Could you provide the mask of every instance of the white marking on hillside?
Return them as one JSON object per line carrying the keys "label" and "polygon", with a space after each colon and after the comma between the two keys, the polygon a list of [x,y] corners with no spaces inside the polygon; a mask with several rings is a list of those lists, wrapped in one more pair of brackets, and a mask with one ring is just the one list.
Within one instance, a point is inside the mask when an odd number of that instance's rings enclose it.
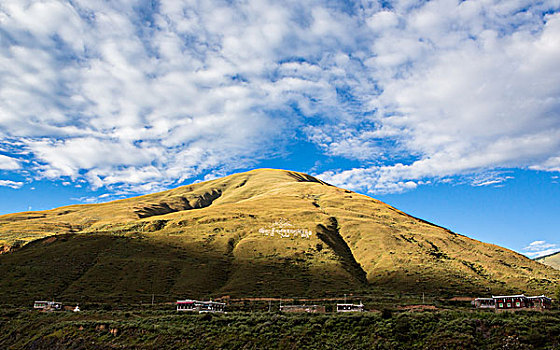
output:
{"label": "white marking on hillside", "polygon": [[263,234],[264,236],[286,238],[305,238],[309,239],[313,233],[312,231],[304,228],[300,228],[294,227],[294,225],[287,220],[282,218],[272,224],[267,228],[263,227],[259,229],[259,233]]}

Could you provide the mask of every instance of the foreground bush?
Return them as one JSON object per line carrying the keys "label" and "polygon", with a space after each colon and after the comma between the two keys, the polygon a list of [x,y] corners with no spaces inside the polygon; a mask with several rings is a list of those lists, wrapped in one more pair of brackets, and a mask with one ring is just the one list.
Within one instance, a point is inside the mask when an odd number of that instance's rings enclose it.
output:
{"label": "foreground bush", "polygon": [[225,349],[492,349],[560,349],[560,312],[539,313],[535,312],[494,314],[489,312],[449,311],[385,314],[377,313],[351,314],[319,314],[315,315],[299,314],[239,313],[216,315],[177,314],[172,312],[115,312],[41,313],[19,310],[8,310],[0,313],[0,348],[5,349]]}

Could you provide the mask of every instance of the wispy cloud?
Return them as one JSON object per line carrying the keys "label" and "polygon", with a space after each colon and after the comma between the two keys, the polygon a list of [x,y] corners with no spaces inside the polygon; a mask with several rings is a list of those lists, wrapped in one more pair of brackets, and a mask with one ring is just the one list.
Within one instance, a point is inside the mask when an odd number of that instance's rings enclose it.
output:
{"label": "wispy cloud", "polygon": [[23,185],[23,183],[9,180],[0,180],[0,186],[5,187],[9,187],[15,189],[21,188]]}
{"label": "wispy cloud", "polygon": [[[0,7],[0,141],[18,140],[17,151],[29,158],[25,165],[6,154],[0,157],[0,170],[30,173],[35,178],[86,180],[92,188],[105,187],[113,191],[155,191],[192,177],[225,174],[239,168],[257,166],[262,159],[284,153],[287,142],[311,142],[327,157],[341,157],[360,162],[355,169],[320,169],[321,177],[338,184],[377,193],[409,190],[432,180],[461,175],[475,179],[498,168],[525,168],[560,172],[560,36],[559,4],[554,1],[393,1],[382,5],[378,3],[315,1],[306,4],[296,1],[193,2],[164,0],[157,2],[26,1],[5,0]],[[500,176],[486,181],[473,181],[473,185],[497,185]]]}
{"label": "wispy cloud", "polygon": [[527,246],[522,249],[522,250],[528,257],[535,258],[555,253],[560,251],[560,247],[556,244],[550,243],[541,240],[539,241],[535,241],[531,243]]}

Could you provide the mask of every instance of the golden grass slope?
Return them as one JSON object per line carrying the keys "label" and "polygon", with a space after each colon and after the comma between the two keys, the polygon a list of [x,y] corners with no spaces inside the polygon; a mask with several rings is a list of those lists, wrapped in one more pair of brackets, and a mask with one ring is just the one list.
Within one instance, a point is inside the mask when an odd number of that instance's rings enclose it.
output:
{"label": "golden grass slope", "polygon": [[534,259],[539,262],[560,270],[560,251],[556,253],[552,254]]}
{"label": "golden grass slope", "polygon": [[[366,292],[380,289],[419,292],[444,292],[449,294],[500,293],[514,292],[545,293],[553,289],[560,279],[560,272],[505,248],[477,241],[413,217],[370,197],[332,186],[306,174],[282,170],[260,169],[158,193],[101,204],[67,206],[47,211],[22,213],[0,216],[0,243],[7,247],[18,246],[54,235],[71,234],[67,240],[48,249],[48,239],[0,257],[0,265],[10,263],[13,269],[20,264],[32,263],[41,256],[57,255],[54,249],[78,250],[91,245],[114,244],[116,248],[82,263],[84,269],[75,271],[75,281],[61,282],[59,288],[61,294],[76,295],[86,292],[100,295],[124,296],[147,290],[146,279],[134,266],[141,268],[165,269],[165,293],[179,295],[188,290],[191,294],[210,295],[331,295],[345,291]],[[115,287],[108,282],[104,290],[92,286],[94,280],[109,280],[118,275],[124,287]],[[153,245],[160,251],[147,262],[144,257]],[[132,253],[122,241],[135,242],[137,253]],[[169,251],[167,262],[157,260]],[[102,244],[97,241],[109,236],[114,237]],[[27,278],[27,272],[20,271],[21,278]]]}

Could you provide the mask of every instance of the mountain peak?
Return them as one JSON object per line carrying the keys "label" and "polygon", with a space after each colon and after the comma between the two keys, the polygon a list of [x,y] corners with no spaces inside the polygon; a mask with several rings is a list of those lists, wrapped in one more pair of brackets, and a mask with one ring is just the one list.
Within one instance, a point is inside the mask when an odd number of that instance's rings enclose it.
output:
{"label": "mountain peak", "polygon": [[[293,296],[332,295],[357,291],[370,292],[376,290],[461,294],[484,293],[501,294],[511,292],[545,293],[560,281],[560,272],[506,249],[474,240],[408,215],[378,200],[330,185],[307,174],[287,170],[257,169],[250,171],[153,194],[100,204],[70,206],[41,212],[30,212],[0,216],[0,251],[14,251],[0,256],[0,298],[24,298],[23,294],[11,297],[11,280],[30,281],[25,293],[36,293],[25,297],[38,297],[42,285],[78,301],[85,294],[96,298],[131,297],[154,285],[158,292],[173,297],[188,295],[195,297],[230,295],[273,296]],[[34,283],[43,276],[55,276],[55,282]]]}
{"label": "mountain peak", "polygon": [[[260,168],[252,170],[246,172],[230,175],[232,177],[237,177],[241,176],[265,178],[271,181],[278,181],[285,180],[283,181],[310,182],[319,183],[325,185],[329,185],[321,180],[320,180],[315,177],[305,173],[301,172],[294,171],[281,169],[267,168]],[[223,178],[227,179],[228,177]]]}

